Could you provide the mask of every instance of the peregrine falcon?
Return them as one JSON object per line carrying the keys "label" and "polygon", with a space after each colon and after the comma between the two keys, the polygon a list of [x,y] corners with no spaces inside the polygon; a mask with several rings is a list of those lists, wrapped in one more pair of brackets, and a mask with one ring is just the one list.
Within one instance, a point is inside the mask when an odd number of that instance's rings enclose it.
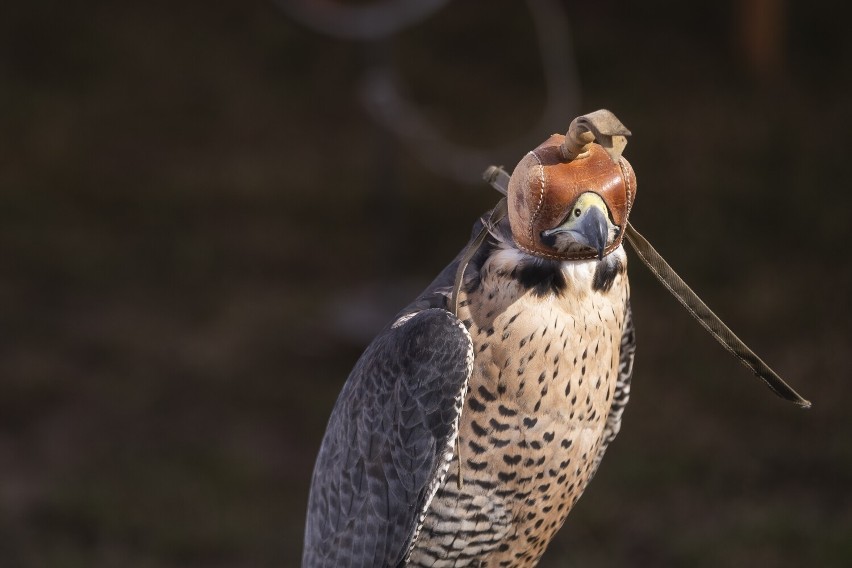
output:
{"label": "peregrine falcon", "polygon": [[629,394],[635,346],[623,237],[636,192],[636,175],[607,134],[629,134],[618,122],[610,133],[588,126],[566,136],[554,135],[524,157],[510,176],[505,218],[495,212],[478,220],[473,233],[485,235],[481,244],[467,246],[415,301],[400,311],[367,348],[354,367],[334,407],[315,466],[309,500],[303,558],[303,567],[534,566],[593,476],[606,449],[618,433]]}

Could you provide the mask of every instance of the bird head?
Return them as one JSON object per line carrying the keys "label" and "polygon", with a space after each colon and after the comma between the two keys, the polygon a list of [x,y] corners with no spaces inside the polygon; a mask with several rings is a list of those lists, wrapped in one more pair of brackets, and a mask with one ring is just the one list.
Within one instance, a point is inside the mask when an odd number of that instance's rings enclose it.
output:
{"label": "bird head", "polygon": [[568,209],[567,216],[556,226],[541,232],[541,242],[565,255],[573,253],[584,255],[590,250],[595,251],[599,260],[603,258],[605,249],[618,238],[621,228],[611,221],[606,203],[597,193],[590,191],[581,194]]}
{"label": "bird head", "polygon": [[601,110],[578,118],[573,121],[567,135],[554,134],[522,159],[513,172],[508,185],[508,213],[513,238],[519,249],[534,256],[556,260],[600,259],[620,246],[629,213],[636,196],[636,178],[631,166],[621,155],[629,132],[609,111]]}

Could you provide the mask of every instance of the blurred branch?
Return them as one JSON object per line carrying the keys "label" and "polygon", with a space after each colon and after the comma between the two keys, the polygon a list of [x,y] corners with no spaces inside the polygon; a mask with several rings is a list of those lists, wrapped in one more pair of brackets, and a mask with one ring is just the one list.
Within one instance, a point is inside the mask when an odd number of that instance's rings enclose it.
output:
{"label": "blurred branch", "polygon": [[450,140],[434,127],[420,110],[400,94],[393,69],[388,66],[377,66],[366,73],[361,90],[361,100],[371,116],[405,143],[423,165],[434,172],[463,183],[475,183],[481,181],[481,172],[501,156],[517,156],[540,143],[543,136],[570,123],[579,106],[579,81],[575,63],[568,20],[560,4],[554,0],[527,0],[536,29],[546,88],[545,106],[537,123],[525,133],[508,143],[501,146],[481,149],[458,144]]}
{"label": "blurred branch", "polygon": [[[529,130],[508,143],[495,147],[480,148],[461,145],[449,139],[429,121],[421,110],[401,94],[395,72],[387,57],[379,57],[365,74],[360,87],[360,99],[370,116],[387,131],[400,139],[422,164],[433,172],[463,183],[478,183],[482,172],[488,165],[503,158],[512,159],[540,143],[541,139],[556,129],[565,129],[579,109],[579,83],[567,15],[558,0],[528,0],[527,4],[536,29],[546,90],[544,107],[539,119]],[[366,7],[345,7],[329,1],[312,2],[307,0],[278,0],[279,4],[290,16],[317,31],[341,38],[378,40],[426,18],[445,4],[446,0],[384,2]]]}

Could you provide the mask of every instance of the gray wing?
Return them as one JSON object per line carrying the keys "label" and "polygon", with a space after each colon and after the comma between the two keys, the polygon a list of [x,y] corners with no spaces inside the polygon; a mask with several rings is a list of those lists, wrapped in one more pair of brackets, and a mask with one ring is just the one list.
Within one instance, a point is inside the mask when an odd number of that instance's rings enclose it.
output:
{"label": "gray wing", "polygon": [[434,308],[406,314],[376,337],[357,362],[340,395],[331,416],[314,470],[308,508],[302,567],[395,567],[403,562],[430,500],[445,475],[451,458],[462,404],[473,362],[472,341],[467,331],[457,318],[444,309]]}
{"label": "gray wing", "polygon": [[594,471],[596,471],[608,446],[615,438],[620,431],[623,412],[629,400],[631,382],[636,345],[634,324],[632,318],[632,312],[629,297],[625,306],[625,317],[620,345],[619,372],[614,392],[612,405],[604,429],[602,442],[595,460]]}

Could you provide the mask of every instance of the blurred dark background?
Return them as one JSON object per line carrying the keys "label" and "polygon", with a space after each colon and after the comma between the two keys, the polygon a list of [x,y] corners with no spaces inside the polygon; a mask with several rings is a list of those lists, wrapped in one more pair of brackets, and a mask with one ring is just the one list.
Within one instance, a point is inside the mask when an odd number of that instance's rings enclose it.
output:
{"label": "blurred dark background", "polygon": [[623,430],[600,472],[541,563],[545,566],[849,566],[852,562],[852,429],[846,404],[851,393],[849,130],[852,125],[852,49],[843,2],[762,0],[710,2],[539,2],[452,2],[385,37],[362,42],[315,30],[315,17],[265,1],[226,2],[35,2],[0,7],[0,566],[257,567],[298,565],[310,472],[328,414],[347,373],[375,329],[421,289],[461,248],[476,217],[494,203],[497,195],[477,180],[483,164],[508,165],[576,115],[607,106],[633,130],[626,152],[640,180],[633,221],[717,312],[815,406],[804,412],[776,398],[716,345],[634,260],[630,268],[639,345],[632,398]]}

